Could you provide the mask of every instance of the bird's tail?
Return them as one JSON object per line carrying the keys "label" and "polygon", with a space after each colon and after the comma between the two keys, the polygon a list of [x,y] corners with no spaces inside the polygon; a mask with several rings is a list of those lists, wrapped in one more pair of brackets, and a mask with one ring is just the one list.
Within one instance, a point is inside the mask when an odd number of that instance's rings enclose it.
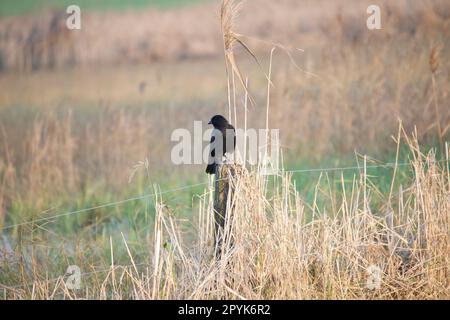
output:
{"label": "bird's tail", "polygon": [[214,163],[212,164],[208,164],[206,169],[206,173],[209,174],[215,174],[216,168],[216,164]]}

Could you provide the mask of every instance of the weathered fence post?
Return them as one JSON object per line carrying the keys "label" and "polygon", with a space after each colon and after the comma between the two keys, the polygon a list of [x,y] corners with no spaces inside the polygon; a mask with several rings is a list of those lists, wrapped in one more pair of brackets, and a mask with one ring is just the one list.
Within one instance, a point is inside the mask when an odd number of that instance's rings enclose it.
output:
{"label": "weathered fence post", "polygon": [[[216,166],[215,183],[214,206],[215,239],[215,255],[218,260],[221,256],[223,243],[232,243],[232,239],[228,237],[233,236],[229,226],[232,217],[227,215],[228,199],[232,199],[234,191],[234,182],[233,182],[236,172],[234,165],[228,164],[221,164]],[[228,212],[228,214],[232,214],[232,212]]]}

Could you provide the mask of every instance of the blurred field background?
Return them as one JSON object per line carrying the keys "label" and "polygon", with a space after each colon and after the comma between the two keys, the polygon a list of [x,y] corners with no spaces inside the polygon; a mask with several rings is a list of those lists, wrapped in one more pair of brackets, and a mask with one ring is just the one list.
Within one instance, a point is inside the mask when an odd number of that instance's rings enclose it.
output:
{"label": "blurred field background", "polygon": [[40,0],[36,1],[30,0],[17,1],[11,0],[3,0],[0,5],[0,14],[5,17],[22,15],[34,13],[52,8],[65,8],[72,4],[76,4],[85,9],[101,11],[110,10],[144,9],[150,7],[164,8],[199,2],[205,0],[133,0],[125,2],[118,0],[80,0],[75,3],[67,0]]}
{"label": "blurred field background", "polygon": [[[205,182],[204,166],[174,166],[170,160],[170,135],[175,128],[192,128],[194,120],[208,121],[216,113],[228,114],[227,90],[218,0],[135,1],[81,1],[82,30],[70,31],[65,28],[64,1],[1,1],[0,6],[0,228],[34,219],[77,210],[153,192],[156,184],[163,190]],[[395,161],[396,145],[391,136],[396,136],[400,120],[407,134],[414,132],[425,151],[436,149],[438,160],[445,156],[444,144],[450,133],[450,4],[446,1],[381,1],[383,30],[369,31],[366,27],[366,8],[372,1],[247,0],[236,23],[239,33],[250,36],[246,41],[267,71],[271,42],[305,50],[293,50],[297,68],[282,49],[276,50],[273,63],[270,126],[281,130],[285,167],[296,169],[353,166],[366,154],[371,165]],[[11,266],[1,268],[0,283],[10,286],[31,281],[41,274],[26,269],[26,265],[38,266],[57,276],[64,273],[68,261],[91,268],[107,267],[110,236],[119,249],[115,252],[117,263],[130,263],[119,232],[123,231],[137,260],[150,260],[148,251],[157,203],[149,198],[36,224],[7,228],[3,239],[22,259],[30,259],[19,273]],[[258,65],[241,49],[237,49],[237,58],[243,72],[250,80],[250,90],[257,104],[249,109],[249,127],[263,128],[265,124],[266,79]],[[199,205],[195,200],[206,186],[199,186],[166,196],[164,200],[178,218],[187,221],[184,231],[189,239],[195,231],[189,224]],[[295,174],[297,189],[308,204],[316,200],[319,172]],[[388,168],[372,168],[369,173],[380,194],[389,193],[393,172]],[[395,186],[410,183],[413,175],[409,168],[401,170]],[[336,193],[342,178],[339,173],[330,173],[331,189]],[[401,146],[399,162],[410,160],[411,150]],[[19,292],[8,292],[9,297],[28,297],[29,290]],[[344,172],[344,179],[351,182],[358,169]],[[439,66],[433,74],[430,62],[433,51]],[[243,125],[243,108],[238,108],[238,127]],[[242,91],[237,98],[240,104],[244,95]],[[324,195],[323,206],[330,205]]]}

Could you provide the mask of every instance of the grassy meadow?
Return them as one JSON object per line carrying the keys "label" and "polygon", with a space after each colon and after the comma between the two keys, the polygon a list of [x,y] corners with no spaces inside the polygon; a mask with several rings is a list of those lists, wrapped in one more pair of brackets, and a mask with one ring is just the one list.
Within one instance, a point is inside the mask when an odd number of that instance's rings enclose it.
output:
{"label": "grassy meadow", "polygon": [[92,1],[86,0],[71,1],[65,0],[25,0],[19,1],[9,0],[5,0],[0,3],[0,16],[11,16],[28,14],[47,9],[48,8],[64,8],[70,5],[77,5],[81,8],[85,8],[89,10],[121,10],[128,9],[136,10],[144,8],[153,7],[167,8],[168,7],[179,6],[198,2],[206,0],[133,0],[124,2],[119,0],[96,0]]}
{"label": "grassy meadow", "polygon": [[[300,28],[283,29],[276,23],[304,6],[303,16],[317,14],[315,2],[283,2],[278,5],[248,0],[237,17],[232,0],[222,2],[222,21],[217,21],[218,3],[203,5],[225,37],[227,53],[198,55],[182,34],[164,40],[183,52],[166,59],[140,57],[127,62],[105,52],[109,64],[95,62],[102,59],[82,56],[72,64],[26,69],[8,60],[0,74],[0,296],[4,299],[415,299],[450,299],[450,168],[449,164],[450,102],[450,7],[439,1],[419,2],[405,15],[403,5],[382,7],[389,13],[382,33],[365,30],[365,9],[361,22],[343,9],[328,11],[318,25],[303,23]],[[277,176],[261,176],[259,168],[247,167],[234,182],[237,191],[228,206],[233,215],[225,232],[234,245],[225,240],[221,260],[214,259],[213,180],[204,174],[204,165],[175,166],[171,160],[171,133],[178,128],[193,129],[193,120],[207,123],[213,114],[224,114],[240,129],[245,125],[245,104],[248,108],[248,128],[265,128],[267,111],[270,127],[280,129],[284,168]],[[68,289],[66,270],[69,265],[78,265],[82,273],[81,290]],[[167,22],[175,16],[184,21],[195,20],[198,10],[187,8],[167,9]],[[13,15],[32,12],[32,6],[17,7],[10,1],[0,3],[1,15]],[[381,272],[380,287],[373,290],[367,287],[371,266],[376,266]],[[132,1],[131,7],[142,9],[148,4],[184,4],[189,1]],[[292,41],[278,45],[277,27],[292,33]],[[249,82],[247,93],[241,86],[233,62]],[[245,41],[254,52],[261,66],[235,41]],[[266,41],[241,36],[240,26],[248,33]],[[133,45],[127,42],[121,48],[130,54]],[[116,41],[103,39],[109,48],[114,48]],[[111,1],[108,6],[119,8],[123,2]],[[111,19],[120,19],[120,14],[107,15]],[[97,1],[94,6],[102,7],[106,1]],[[161,33],[171,35],[172,26]],[[274,85],[268,87],[267,74]],[[272,33],[261,26],[272,26]]]}

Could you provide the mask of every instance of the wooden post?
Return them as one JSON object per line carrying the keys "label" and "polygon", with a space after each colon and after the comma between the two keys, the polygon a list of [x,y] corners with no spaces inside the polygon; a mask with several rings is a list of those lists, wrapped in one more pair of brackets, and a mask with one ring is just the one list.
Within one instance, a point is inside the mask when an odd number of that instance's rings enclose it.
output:
{"label": "wooden post", "polygon": [[227,223],[229,223],[232,217],[227,215],[227,207],[228,199],[232,199],[234,191],[234,188],[232,180],[236,172],[234,165],[227,164],[216,165],[215,182],[214,207],[215,237],[215,254],[217,259],[220,259],[222,251],[222,246],[224,242],[227,243],[229,239],[232,244],[232,239],[227,238],[232,234]]}

